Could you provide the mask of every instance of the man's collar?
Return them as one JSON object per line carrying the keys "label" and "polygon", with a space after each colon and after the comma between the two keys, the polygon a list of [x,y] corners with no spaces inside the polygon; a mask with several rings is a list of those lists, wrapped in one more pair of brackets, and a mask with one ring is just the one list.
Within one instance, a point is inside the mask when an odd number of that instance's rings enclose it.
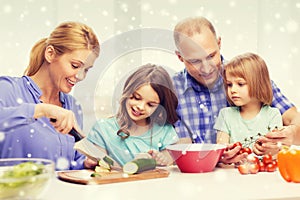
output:
{"label": "man's collar", "polygon": [[185,69],[184,71],[184,75],[186,78],[185,77],[186,82],[184,84],[184,91],[186,92],[189,88],[193,88],[194,90],[199,92],[202,91],[216,92],[217,91],[222,87],[223,87],[223,79],[220,73],[219,76],[216,81],[213,87],[211,88],[210,89],[203,85],[198,83]]}

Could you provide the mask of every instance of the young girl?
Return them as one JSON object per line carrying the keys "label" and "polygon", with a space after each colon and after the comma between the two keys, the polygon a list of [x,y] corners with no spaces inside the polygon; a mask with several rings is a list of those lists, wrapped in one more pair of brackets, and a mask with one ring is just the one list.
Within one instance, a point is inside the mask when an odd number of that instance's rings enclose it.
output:
{"label": "young girl", "polygon": [[176,109],[178,102],[176,97],[171,79],[167,71],[162,67],[150,64],[148,64],[141,67],[127,78],[125,83],[120,101],[120,106],[115,117],[100,120],[95,123],[86,139],[99,147],[102,151],[110,156],[122,166],[127,162],[132,160],[141,153],[147,153],[156,160],[158,165],[167,165],[173,162],[165,147],[178,141],[178,137],[172,125],[177,120]]}
{"label": "young girl", "polygon": [[[224,68],[223,75],[227,98],[232,107],[223,108],[220,112],[214,127],[217,131],[217,143],[221,143],[225,144],[237,142],[246,143],[251,147],[255,141],[256,136],[265,134],[271,130],[281,127],[283,124],[280,112],[277,108],[270,107],[273,97],[271,83],[267,67],[262,58],[255,54],[251,53],[247,53],[233,58]],[[268,152],[260,152],[256,151],[257,154],[263,154]],[[277,152],[272,152],[270,153],[274,154]]]}

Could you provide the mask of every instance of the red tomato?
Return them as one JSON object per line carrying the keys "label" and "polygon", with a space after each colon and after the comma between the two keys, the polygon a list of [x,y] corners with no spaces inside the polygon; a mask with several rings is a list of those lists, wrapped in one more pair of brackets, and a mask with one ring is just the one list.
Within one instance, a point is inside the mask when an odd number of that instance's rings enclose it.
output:
{"label": "red tomato", "polygon": [[260,173],[261,172],[265,172],[266,171],[265,166],[265,164],[261,161],[260,160],[258,164],[259,168]]}
{"label": "red tomato", "polygon": [[247,161],[250,163],[258,164],[259,162],[259,161],[258,157],[257,157],[252,154],[251,154],[247,156]]}
{"label": "red tomato", "polygon": [[272,163],[274,165],[277,167],[277,160],[273,160]]}
{"label": "red tomato", "polygon": [[244,147],[246,148],[242,148],[239,152],[239,154],[246,153],[251,154],[252,152],[252,150],[248,147]]}
{"label": "red tomato", "polygon": [[268,172],[272,172],[276,171],[277,166],[272,163],[270,163],[266,165],[266,171]]}
{"label": "red tomato", "polygon": [[249,174],[249,169],[247,165],[246,164],[242,164],[238,166],[238,169],[240,173],[241,174],[245,175],[243,174]]}
{"label": "red tomato", "polygon": [[249,165],[249,170],[251,174],[255,174],[259,172],[259,167],[257,163],[253,163]]}
{"label": "red tomato", "polygon": [[272,160],[272,155],[270,154],[266,154],[263,156],[263,160],[262,160],[265,165],[270,164],[268,163],[272,163],[273,159]]}
{"label": "red tomato", "polygon": [[233,144],[233,148],[237,147],[238,146],[242,147],[242,146],[241,142],[236,142]]}

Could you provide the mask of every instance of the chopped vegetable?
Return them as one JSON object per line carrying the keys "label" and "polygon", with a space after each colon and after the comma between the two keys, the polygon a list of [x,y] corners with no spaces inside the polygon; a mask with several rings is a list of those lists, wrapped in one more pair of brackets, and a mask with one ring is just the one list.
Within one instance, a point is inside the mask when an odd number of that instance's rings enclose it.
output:
{"label": "chopped vegetable", "polygon": [[106,162],[102,159],[100,161],[99,159],[98,166],[96,167],[100,167],[106,169],[111,170],[111,166]]}
{"label": "chopped vegetable", "polygon": [[95,172],[99,172],[97,173],[104,172],[109,172],[112,170],[110,168],[106,168],[101,166],[96,166],[95,168]]}
{"label": "chopped vegetable", "polygon": [[140,158],[126,163],[123,167],[123,172],[129,174],[131,174],[140,173],[144,171],[149,170],[155,169],[156,165],[156,160],[152,158]]}
{"label": "chopped vegetable", "polygon": [[42,164],[38,164],[31,162],[25,162],[14,166],[12,170],[10,171],[5,171],[1,177],[4,178],[18,178],[22,177],[31,176],[37,175],[42,173],[44,169],[44,167]]}
{"label": "chopped vegetable", "polygon": [[103,173],[111,172],[111,169],[114,163],[113,159],[108,156],[106,156],[104,157],[98,161],[98,166],[95,167],[95,172],[91,174],[91,177],[101,177],[101,174],[99,174],[105,172]]}
{"label": "chopped vegetable", "polygon": [[98,165],[101,167],[110,171],[112,166],[113,166],[114,162],[109,156],[105,156],[105,157],[99,160]]}
{"label": "chopped vegetable", "polygon": [[0,175],[0,199],[5,198],[18,196],[21,190],[24,192],[24,196],[28,194],[33,195],[39,193],[43,188],[45,184],[50,177],[50,173],[49,175],[45,174],[46,169],[44,165],[31,162],[25,162],[16,165],[12,167],[9,171],[3,171]]}
{"label": "chopped vegetable", "polygon": [[91,177],[101,177],[101,175],[99,173],[95,172],[91,174]]}
{"label": "chopped vegetable", "polygon": [[104,161],[107,163],[111,166],[113,166],[114,162],[113,159],[108,156],[106,156],[103,158],[103,162]]}

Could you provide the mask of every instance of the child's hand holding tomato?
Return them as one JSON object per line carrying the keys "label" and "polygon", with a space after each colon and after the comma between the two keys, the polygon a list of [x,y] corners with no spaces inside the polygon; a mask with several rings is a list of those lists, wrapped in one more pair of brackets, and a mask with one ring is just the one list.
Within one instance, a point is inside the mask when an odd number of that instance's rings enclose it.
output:
{"label": "child's hand holding tomato", "polygon": [[243,148],[241,143],[239,142],[235,142],[237,143],[228,144],[228,145],[221,158],[219,161],[220,162],[225,164],[229,164],[242,162],[242,161],[247,159],[248,153],[249,152],[241,152],[241,151]]}

